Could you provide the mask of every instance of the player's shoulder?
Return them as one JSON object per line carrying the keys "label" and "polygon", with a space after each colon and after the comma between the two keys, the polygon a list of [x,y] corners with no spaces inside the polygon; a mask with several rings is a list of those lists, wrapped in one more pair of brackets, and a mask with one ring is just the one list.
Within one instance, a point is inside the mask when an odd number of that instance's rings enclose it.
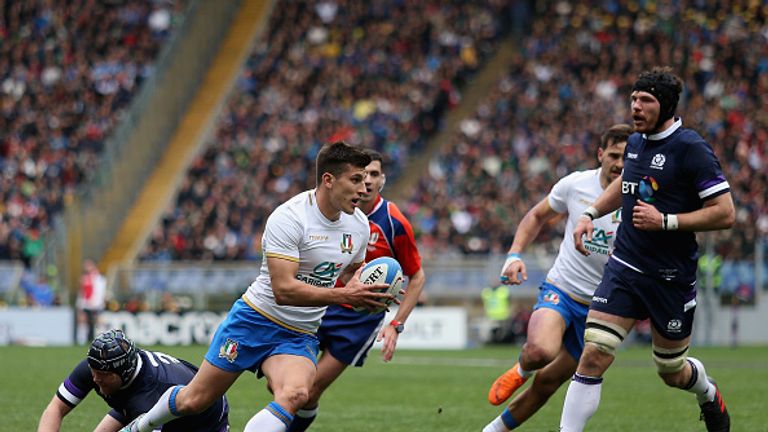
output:
{"label": "player's shoulder", "polygon": [[307,190],[296,195],[290,198],[278,207],[278,209],[289,210],[295,211],[313,207],[317,206],[317,202],[314,190]]}
{"label": "player's shoulder", "polygon": [[692,129],[681,127],[678,131],[676,138],[681,147],[685,147],[686,149],[695,148],[699,148],[703,146],[708,147],[710,146],[703,137],[699,133]]}
{"label": "player's shoulder", "polygon": [[87,359],[82,359],[74,368],[70,376],[70,378],[75,376],[84,378],[87,381],[92,380],[92,376],[90,370],[90,368],[88,364]]}
{"label": "player's shoulder", "polygon": [[558,183],[562,185],[575,185],[587,182],[593,181],[599,174],[599,169],[590,169],[588,170],[584,170],[574,171],[561,178]]}
{"label": "player's shoulder", "polygon": [[403,222],[403,221],[407,222],[407,219],[403,213],[397,205],[393,202],[385,199],[383,201],[383,205],[386,209],[387,213],[393,218],[399,221]]}
{"label": "player's shoulder", "polygon": [[294,219],[301,218],[308,213],[308,209],[317,205],[316,199],[312,190],[310,190],[298,194],[292,197],[278,206],[269,217],[275,219]]}
{"label": "player's shoulder", "polygon": [[342,213],[343,216],[348,216],[349,223],[353,224],[366,230],[368,230],[368,218],[364,212],[360,208],[356,208],[352,215],[347,215]]}
{"label": "player's shoulder", "polygon": [[634,132],[628,137],[627,142],[627,144],[625,149],[625,153],[628,149],[633,148],[642,145],[642,142],[644,138],[644,134],[643,134],[639,132]]}

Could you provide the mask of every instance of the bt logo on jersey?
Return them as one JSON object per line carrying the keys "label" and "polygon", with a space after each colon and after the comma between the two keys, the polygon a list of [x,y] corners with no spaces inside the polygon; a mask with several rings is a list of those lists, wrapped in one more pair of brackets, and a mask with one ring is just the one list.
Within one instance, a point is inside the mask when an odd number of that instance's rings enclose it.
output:
{"label": "bt logo on jersey", "polygon": [[639,183],[627,181],[622,181],[622,194],[624,194],[635,195],[638,184]]}
{"label": "bt logo on jersey", "polygon": [[641,182],[622,181],[622,194],[626,194],[635,196],[636,194],[642,200],[649,203],[656,201],[654,195],[660,188],[658,181],[654,178],[650,176],[645,176],[639,181]]}

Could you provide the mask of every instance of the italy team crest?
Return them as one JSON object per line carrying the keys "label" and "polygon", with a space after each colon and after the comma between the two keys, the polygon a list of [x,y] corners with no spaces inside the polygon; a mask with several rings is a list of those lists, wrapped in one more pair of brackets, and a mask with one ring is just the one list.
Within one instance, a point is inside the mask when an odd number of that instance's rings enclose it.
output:
{"label": "italy team crest", "polygon": [[341,244],[341,252],[343,253],[347,253],[352,254],[353,247],[352,234],[346,233],[344,233],[342,237]]}
{"label": "italy team crest", "polygon": [[230,362],[230,363],[234,363],[238,355],[237,348],[238,350],[238,342],[228,338],[224,344],[220,348],[219,354],[219,358],[223,358]]}
{"label": "italy team crest", "polygon": [[544,301],[555,305],[559,304],[559,296],[556,292],[552,291],[548,291],[544,296],[543,299]]}

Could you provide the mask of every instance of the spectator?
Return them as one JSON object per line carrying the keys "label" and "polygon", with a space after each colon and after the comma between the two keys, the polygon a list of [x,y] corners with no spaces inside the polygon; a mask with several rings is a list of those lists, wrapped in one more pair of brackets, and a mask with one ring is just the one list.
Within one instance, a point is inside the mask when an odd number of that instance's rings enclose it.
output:
{"label": "spectator", "polygon": [[81,278],[79,295],[77,300],[78,316],[78,340],[82,343],[95,339],[96,328],[99,323],[100,314],[104,310],[106,303],[106,279],[101,274],[92,260],[88,259],[84,261],[84,272]]}
{"label": "spectator", "polygon": [[[0,260],[21,259],[28,267],[42,253],[42,236],[50,226],[53,215],[59,213],[78,185],[95,173],[104,143],[140,85],[151,72],[151,65],[171,29],[160,32],[150,26],[150,15],[163,7],[154,8],[151,0],[128,0],[117,2],[78,0],[55,2],[45,0],[6,1],[0,9],[0,131],[0,242]],[[186,1],[176,1],[177,8],[171,14],[179,15]]]}
{"label": "spectator", "polygon": [[[602,123],[629,121],[625,96],[635,74],[658,64],[667,64],[683,72],[687,90],[681,99],[680,113],[687,125],[700,131],[723,161],[725,175],[731,180],[738,213],[734,230],[716,234],[718,241],[731,241],[735,259],[753,258],[756,223],[768,214],[768,201],[764,192],[768,187],[768,122],[763,97],[768,89],[768,15],[761,5],[740,1],[723,8],[709,3],[684,4],[647,2],[635,8],[631,2],[616,1],[589,8],[563,1],[537,5],[530,32],[520,39],[521,55],[510,63],[508,72],[499,81],[495,91],[485,98],[430,164],[403,211],[412,219],[425,256],[501,253],[511,240],[496,233],[511,232],[527,210],[524,203],[541,199],[557,178],[570,171],[590,168],[589,143],[596,141]],[[543,250],[555,255],[563,229],[557,224],[542,234],[545,239]]]}
{"label": "spectator", "polygon": [[[499,38],[507,28],[508,2],[489,0],[426,2],[403,2],[392,0],[374,2],[310,0],[285,2],[273,11],[265,37],[259,41],[237,83],[237,88],[223,110],[213,140],[191,166],[174,202],[140,255],[142,260],[228,260],[259,259],[258,244],[267,215],[281,202],[315,184],[309,176],[318,149],[326,141],[345,140],[383,153],[386,164],[399,171],[411,152],[421,150],[427,137],[439,128],[444,112],[458,101],[458,89],[496,47]],[[400,172],[389,172],[390,181]]]}

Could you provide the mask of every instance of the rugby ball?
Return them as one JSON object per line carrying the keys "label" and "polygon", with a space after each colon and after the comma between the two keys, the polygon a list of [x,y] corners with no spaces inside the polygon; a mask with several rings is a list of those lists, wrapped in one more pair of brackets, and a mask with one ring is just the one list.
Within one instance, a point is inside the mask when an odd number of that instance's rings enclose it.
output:
{"label": "rugby ball", "polygon": [[[388,284],[389,288],[380,292],[386,292],[399,299],[402,297],[399,292],[403,288],[404,280],[402,269],[398,261],[390,257],[380,257],[366,263],[360,275],[360,280],[365,284]],[[371,311],[363,307],[355,307],[354,310],[361,313],[367,313],[374,314],[382,312],[387,308],[381,308]],[[389,306],[394,303],[394,300],[383,301]]]}

